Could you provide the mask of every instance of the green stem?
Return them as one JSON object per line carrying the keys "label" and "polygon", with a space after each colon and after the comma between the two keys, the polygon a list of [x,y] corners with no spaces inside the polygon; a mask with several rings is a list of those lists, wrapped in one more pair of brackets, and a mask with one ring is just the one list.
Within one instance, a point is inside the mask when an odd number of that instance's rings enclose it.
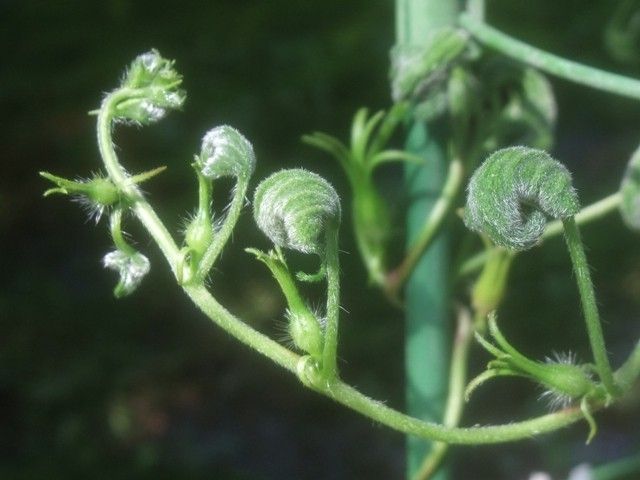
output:
{"label": "green stem", "polygon": [[470,32],[482,44],[518,61],[535,67],[545,72],[573,82],[611,93],[635,99],[640,101],[640,81],[631,78],[590,67],[560,57],[531,46],[502,33],[486,24],[473,18],[466,14],[461,14],[459,21],[460,25]]}
{"label": "green stem", "polygon": [[209,272],[224,247],[228,241],[233,231],[238,220],[245,202],[247,188],[249,181],[238,177],[234,190],[232,201],[228,212],[220,229],[215,232],[212,242],[204,253],[199,265],[198,270],[194,278],[197,281],[204,279]]}
{"label": "green stem", "polygon": [[422,256],[432,243],[447,217],[462,185],[464,177],[464,170],[462,162],[455,157],[450,163],[446,182],[438,199],[433,206],[420,232],[414,241],[403,261],[394,271],[387,275],[385,289],[393,298],[397,298],[400,290],[413,271]]}
{"label": "green stem", "polygon": [[173,273],[177,277],[177,270],[176,266],[180,255],[179,250],[171,235],[154,211],[146,201],[135,184],[131,182],[126,172],[119,162],[114,149],[111,135],[112,125],[112,115],[119,102],[132,97],[136,93],[126,89],[122,89],[109,94],[104,100],[98,115],[97,124],[97,138],[99,150],[109,177],[122,193],[132,204],[132,208],[134,212],[156,242],[164,255]]}
{"label": "green stem", "polygon": [[319,390],[336,401],[382,424],[404,433],[417,437],[454,444],[471,444],[476,445],[501,443],[529,438],[565,427],[582,419],[583,415],[578,407],[573,407],[557,412],[519,422],[514,422],[504,425],[463,428],[450,428],[437,424],[420,420],[402,413],[368,397],[345,383],[338,381],[324,387],[320,386]]}
{"label": "green stem", "polygon": [[[497,443],[524,439],[564,427],[581,419],[583,415],[578,408],[572,408],[521,422],[489,427],[451,428],[410,417],[368,397],[337,379],[316,385],[316,389],[340,403],[372,419],[401,432],[431,440],[462,444],[474,444]],[[98,141],[103,160],[113,182],[133,203],[133,212],[157,244],[173,269],[182,256],[169,233],[151,207],[130,182],[124,170],[119,164],[112,145],[110,113],[119,100],[121,91],[108,96],[103,104],[98,121]],[[182,286],[184,291],[201,311],[227,333],[294,374],[303,358],[247,325],[229,312],[213,298],[202,282]],[[335,323],[335,331],[337,336],[337,317],[339,306],[337,247],[337,228],[329,228],[327,247],[327,272],[330,295],[327,308],[329,320]],[[629,371],[636,369],[629,366]]]}
{"label": "green stem", "polygon": [[[451,428],[441,425],[420,420],[402,413],[366,396],[352,387],[337,379],[330,382],[322,382],[315,386],[318,391],[367,417],[398,431],[422,438],[456,444],[491,444],[525,439],[565,427],[580,420],[582,416],[580,409],[575,407],[523,421],[504,425],[464,428]],[[214,299],[204,286],[191,284],[183,286],[185,292],[205,315],[229,334],[291,372],[295,372],[301,357],[243,323],[230,313]]]}
{"label": "green stem", "polygon": [[129,255],[133,255],[135,251],[129,244],[124,237],[121,226],[122,216],[123,213],[121,208],[116,208],[111,215],[110,220],[110,231],[115,247],[119,250]]}
{"label": "green stem", "polygon": [[[443,419],[443,425],[447,427],[455,427],[459,424],[462,414],[465,401],[465,388],[467,380],[467,364],[473,329],[471,323],[468,310],[461,308],[458,314],[458,323],[453,345],[449,381],[449,390],[445,412]],[[442,441],[433,444],[431,451],[425,458],[420,468],[415,476],[415,480],[427,480],[437,471],[446,455],[450,445]]]}
{"label": "green stem", "polygon": [[338,250],[338,225],[327,225],[326,232],[326,247],[325,254],[327,285],[327,301],[326,312],[327,318],[324,333],[324,340],[322,369],[324,377],[330,379],[338,376],[337,363],[338,329],[339,329],[340,295],[339,261]]}
{"label": "green stem", "polygon": [[204,285],[193,283],[182,287],[189,297],[203,313],[221,328],[238,340],[270,359],[277,364],[291,372],[296,372],[296,367],[301,357],[281,345],[275,341],[255,330],[238,319],[217,302]]}
{"label": "green stem", "polygon": [[[620,192],[616,192],[584,208],[574,217],[576,224],[581,225],[597,220],[614,211],[619,207],[622,198]],[[457,273],[458,277],[461,278],[473,273],[482,267],[492,253],[492,250],[484,250],[484,251],[471,257],[463,263]],[[543,234],[542,239],[548,239],[556,236],[563,231],[562,221],[556,220],[548,224]]]}
{"label": "green stem", "polygon": [[615,383],[612,371],[607,354],[593,286],[585,253],[579,230],[573,216],[563,220],[565,237],[572,263],[579,291],[588,334],[596,366],[600,377],[609,395],[615,396],[619,393]]}

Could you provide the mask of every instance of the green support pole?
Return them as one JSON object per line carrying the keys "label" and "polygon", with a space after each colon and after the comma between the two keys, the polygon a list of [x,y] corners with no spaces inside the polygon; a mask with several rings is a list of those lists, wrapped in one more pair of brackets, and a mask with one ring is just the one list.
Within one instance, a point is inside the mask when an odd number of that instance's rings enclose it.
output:
{"label": "green support pole", "polygon": [[[447,394],[448,374],[451,340],[450,314],[448,293],[449,241],[447,232],[442,231],[418,264],[407,284],[405,292],[406,312],[405,366],[406,378],[406,408],[410,415],[426,420],[441,422]],[[424,123],[414,122],[409,128],[406,146],[409,151],[427,159],[425,166],[406,166],[406,184],[411,200],[407,217],[408,245],[412,243],[438,197],[444,183],[447,170],[446,146],[446,132],[428,131]],[[396,28],[398,45],[424,45],[429,33],[436,28],[455,23],[460,10],[459,0],[396,0]],[[430,447],[427,441],[409,437],[407,441],[407,477],[413,478]],[[435,478],[442,480],[446,478],[446,471],[441,471]]]}

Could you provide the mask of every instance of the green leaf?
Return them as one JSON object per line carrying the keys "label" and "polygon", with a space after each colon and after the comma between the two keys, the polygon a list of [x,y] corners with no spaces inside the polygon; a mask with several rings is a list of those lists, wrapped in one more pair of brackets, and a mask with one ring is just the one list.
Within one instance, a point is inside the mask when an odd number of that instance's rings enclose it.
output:
{"label": "green leaf", "polygon": [[369,168],[372,170],[384,163],[399,162],[406,162],[421,165],[425,164],[425,159],[412,153],[400,150],[385,150],[374,155],[369,161]]}

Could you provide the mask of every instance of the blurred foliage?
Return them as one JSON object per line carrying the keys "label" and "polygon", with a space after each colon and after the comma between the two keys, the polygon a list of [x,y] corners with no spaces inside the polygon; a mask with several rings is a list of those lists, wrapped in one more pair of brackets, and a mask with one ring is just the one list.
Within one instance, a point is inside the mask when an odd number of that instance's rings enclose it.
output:
{"label": "blurred foliage", "polygon": [[[170,170],[145,186],[164,219],[176,230],[196,202],[196,188],[189,165],[205,131],[218,124],[232,124],[253,141],[258,159],[257,180],[280,167],[304,166],[325,176],[343,193],[348,186],[332,161],[298,142],[301,135],[318,129],[342,137],[357,107],[385,108],[389,106],[388,65],[393,36],[393,4],[382,0],[292,2],[283,0],[220,0],[162,5],[149,1],[57,2],[8,0],[0,3],[0,38],[6,46],[0,71],[0,103],[5,121],[0,132],[4,170],[0,178],[0,240],[3,248],[0,292],[0,477],[13,479],[100,478],[302,478],[399,478],[404,470],[403,438],[301,388],[297,381],[218,331],[183,298],[156,250],[133,223],[126,226],[152,264],[150,276],[133,296],[116,302],[111,295],[112,274],[101,269],[100,260],[109,247],[106,222],[89,229],[79,209],[65,201],[42,201],[45,185],[35,172],[47,169],[68,177],[86,176],[99,168],[93,118],[88,116],[134,56],[153,47],[177,61],[188,95],[184,110],[149,128],[119,128],[115,136],[125,164],[134,172],[165,164]],[[639,104],[554,80],[559,106],[557,157],[568,163],[585,204],[617,189],[629,155],[638,144]],[[588,353],[568,258],[559,239],[518,259],[501,318],[506,335],[538,359],[554,350],[576,349],[584,359]],[[366,287],[366,275],[354,254],[343,254],[344,315],[340,352],[344,377],[369,394],[402,407],[402,316]],[[529,443],[454,450],[457,478],[519,478],[537,468],[565,474],[571,465],[584,461],[600,463],[637,449],[638,402],[600,415],[600,436],[586,449],[581,426]],[[565,56],[638,77],[638,66],[618,64],[608,55],[601,36],[612,8],[609,0],[520,2],[488,1],[488,20],[509,33]],[[617,217],[584,229],[614,362],[619,362],[638,336],[637,313],[640,308],[640,253],[636,235],[626,232]],[[277,336],[284,303],[268,274],[242,251],[245,246],[268,247],[246,213],[211,282],[223,304],[261,330]],[[478,393],[464,421],[469,424],[509,420],[542,410],[528,384],[505,381]],[[380,179],[382,188],[395,198],[401,174],[393,170]],[[356,252],[349,228],[343,227],[343,250]],[[229,189],[216,188],[217,205],[225,204]],[[476,351],[474,371],[487,359]],[[309,260],[291,256],[304,269]]]}

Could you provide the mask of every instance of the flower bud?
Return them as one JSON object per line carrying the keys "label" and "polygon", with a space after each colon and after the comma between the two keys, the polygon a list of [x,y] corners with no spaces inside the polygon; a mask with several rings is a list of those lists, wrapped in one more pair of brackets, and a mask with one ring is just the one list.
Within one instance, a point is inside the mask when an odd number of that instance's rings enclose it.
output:
{"label": "flower bud", "polygon": [[225,125],[211,129],[203,138],[201,152],[196,162],[200,167],[202,175],[211,179],[216,179],[222,177],[234,177],[247,181],[255,169],[256,158],[251,143],[237,130],[229,126]]}
{"label": "flower bud", "polygon": [[186,98],[186,92],[179,88],[182,78],[173,67],[174,62],[161,57],[158,51],[152,50],[139,56],[134,60],[126,73],[121,85],[121,90],[131,90],[131,98],[124,99],[117,104],[114,114],[114,118],[146,125],[158,121],[166,115],[167,111],[181,108]]}
{"label": "flower bud", "polygon": [[303,311],[297,312],[287,311],[287,318],[289,322],[288,329],[289,334],[296,348],[309,354],[317,358],[321,358],[323,343],[323,333],[320,325],[317,319],[306,307]]}
{"label": "flower bud", "polygon": [[117,299],[128,295],[134,292],[150,269],[150,264],[148,259],[142,254],[138,252],[133,252],[130,254],[121,250],[116,250],[104,255],[103,262],[104,267],[118,272],[120,277],[119,281],[114,290],[114,294]]}

